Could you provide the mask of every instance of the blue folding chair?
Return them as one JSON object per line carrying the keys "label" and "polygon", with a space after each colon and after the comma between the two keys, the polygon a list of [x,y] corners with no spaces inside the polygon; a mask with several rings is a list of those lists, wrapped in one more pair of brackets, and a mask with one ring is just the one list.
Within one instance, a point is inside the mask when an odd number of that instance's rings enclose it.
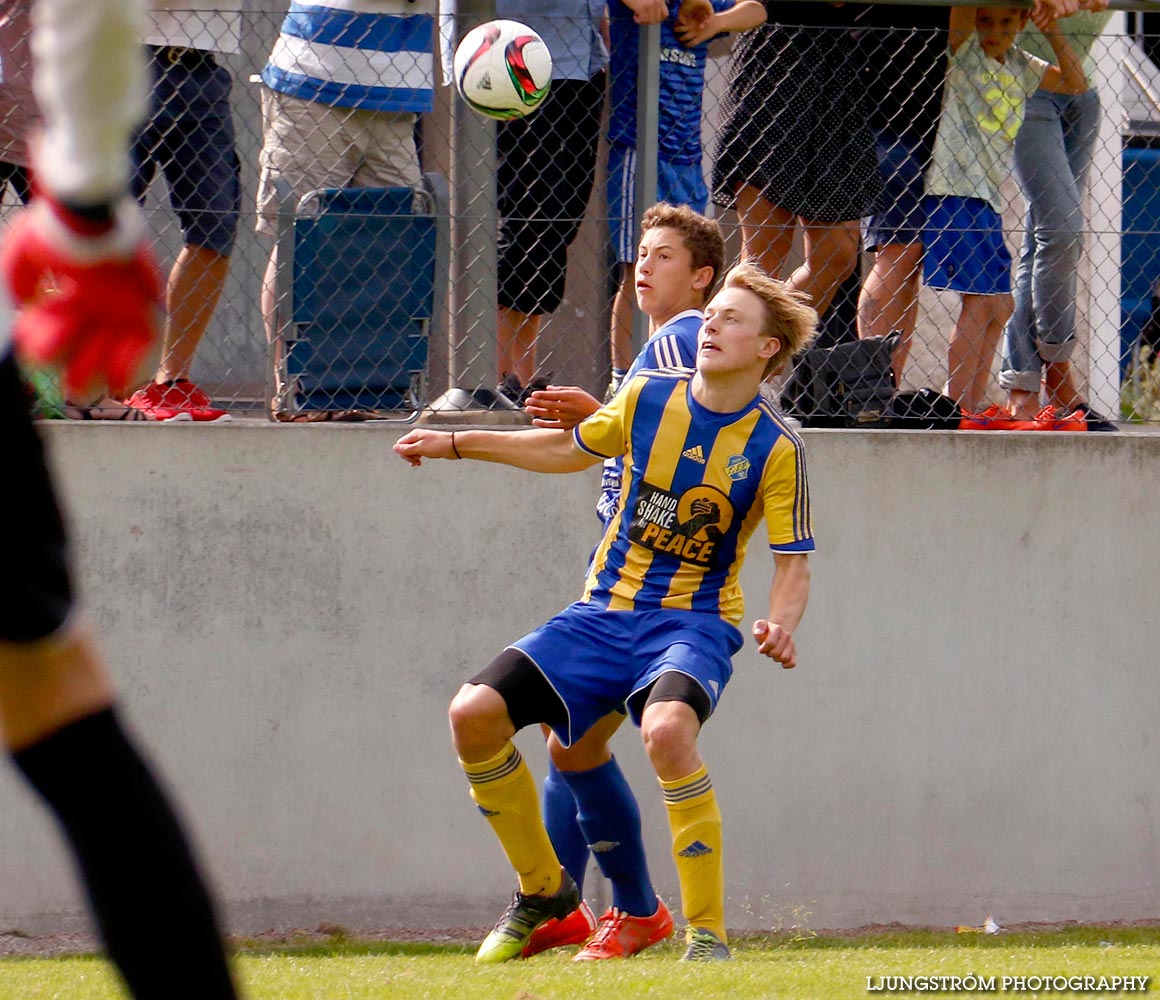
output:
{"label": "blue folding chair", "polygon": [[448,186],[440,174],[427,174],[422,188],[355,188],[314,190],[295,203],[289,184],[279,179],[278,267],[275,282],[277,334],[272,348],[271,413],[278,420],[387,419],[412,422],[424,406],[428,346],[434,326],[442,326],[449,262]]}

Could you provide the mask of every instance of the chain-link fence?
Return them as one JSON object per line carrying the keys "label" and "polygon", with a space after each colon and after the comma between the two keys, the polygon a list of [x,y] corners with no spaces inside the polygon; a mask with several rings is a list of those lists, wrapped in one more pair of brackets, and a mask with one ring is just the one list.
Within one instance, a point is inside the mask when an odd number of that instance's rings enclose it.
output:
{"label": "chain-link fence", "polygon": [[[1082,65],[1084,84],[1044,75],[1038,57],[1059,64],[1057,50],[1032,27],[1018,37],[1033,58],[968,64],[948,57],[948,8],[930,5],[712,2],[718,21],[702,22],[692,0],[671,0],[669,20],[643,36],[659,67],[637,100],[638,34],[631,10],[620,2],[540,5],[556,16],[499,6],[498,14],[531,23],[552,49],[555,71],[550,95],[535,113],[514,122],[492,123],[466,108],[442,67],[457,37],[483,17],[428,13],[400,1],[398,15],[360,13],[357,5],[185,0],[153,15],[149,38],[154,104],[137,147],[138,183],[170,282],[169,319],[157,380],[191,379],[224,411],[289,419],[408,417],[425,410],[516,410],[528,388],[551,381],[603,395],[612,367],[626,367],[634,353],[631,267],[641,209],[638,172],[662,199],[691,204],[720,220],[729,259],[749,255],[811,295],[822,316],[822,344],[903,332],[893,357],[898,387],[946,390],[974,411],[1015,398],[1025,406],[1086,404],[1114,419],[1160,420],[1160,299],[1160,70],[1155,62],[1160,13],[1087,12],[1059,22]],[[35,118],[27,70],[28,3],[0,6],[0,152],[8,213],[23,196],[24,137]],[[931,194],[954,195],[1001,220],[1000,230],[962,212],[935,216]],[[954,98],[967,110],[972,136],[955,138],[946,109]],[[706,26],[747,27],[701,40]],[[958,52],[986,41],[982,24]]]}

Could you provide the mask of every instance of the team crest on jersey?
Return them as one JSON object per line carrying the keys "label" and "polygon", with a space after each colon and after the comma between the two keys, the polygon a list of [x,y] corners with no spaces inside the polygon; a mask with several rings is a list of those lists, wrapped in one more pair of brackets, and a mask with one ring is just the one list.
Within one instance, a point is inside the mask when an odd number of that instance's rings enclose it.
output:
{"label": "team crest on jersey", "polygon": [[655,553],[670,555],[699,566],[711,565],[719,541],[729,531],[735,516],[733,505],[726,494],[716,488],[702,484],[691,488],[678,495],[643,481],[629,525],[629,537],[635,543]]}
{"label": "team crest on jersey", "polygon": [[727,460],[726,467],[726,473],[732,481],[741,481],[747,477],[751,467],[750,461],[743,455],[733,455]]}

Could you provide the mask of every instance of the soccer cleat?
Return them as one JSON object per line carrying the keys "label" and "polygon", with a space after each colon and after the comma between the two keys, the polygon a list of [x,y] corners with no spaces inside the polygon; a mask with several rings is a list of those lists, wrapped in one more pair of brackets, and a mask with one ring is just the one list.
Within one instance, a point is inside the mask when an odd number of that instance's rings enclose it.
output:
{"label": "soccer cleat", "polygon": [[126,400],[126,404],[144,412],[155,420],[162,421],[180,420],[202,422],[221,422],[230,420],[230,416],[226,410],[214,407],[208,395],[191,381],[182,379],[169,383],[151,382]]}
{"label": "soccer cleat", "polygon": [[633,916],[615,908],[609,908],[601,918],[596,932],[572,960],[579,961],[626,958],[673,935],[674,929],[671,913],[659,897],[656,913],[647,917]]}
{"label": "soccer cleat", "polygon": [[686,932],[686,941],[688,946],[681,960],[705,962],[728,960],[732,957],[728,946],[710,931],[689,926]]}
{"label": "soccer cleat", "polygon": [[1021,429],[1015,426],[1018,422],[1007,410],[997,405],[992,405],[980,413],[964,413],[959,425],[959,429],[966,430],[1004,430]]}
{"label": "soccer cleat", "polygon": [[476,955],[476,962],[497,963],[520,957],[535,930],[553,918],[563,920],[580,906],[580,897],[576,884],[567,871],[562,871],[562,882],[558,891],[551,895],[527,895],[517,890],[504,914],[481,944]]}
{"label": "soccer cleat", "polygon": [[596,917],[587,902],[581,900],[580,905],[563,919],[554,918],[537,927],[522,950],[521,957],[527,958],[548,950],[568,945],[583,944],[590,938],[597,925]]}

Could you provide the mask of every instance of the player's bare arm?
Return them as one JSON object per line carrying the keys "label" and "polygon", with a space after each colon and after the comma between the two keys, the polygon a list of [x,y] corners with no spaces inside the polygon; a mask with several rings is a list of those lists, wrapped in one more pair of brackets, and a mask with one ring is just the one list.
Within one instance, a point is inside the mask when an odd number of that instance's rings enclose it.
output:
{"label": "player's bare arm", "polygon": [[545,389],[533,391],[525,402],[524,409],[533,419],[533,424],[537,427],[569,430],[598,410],[601,404],[594,396],[577,386],[549,386]]}
{"label": "player's bare arm", "polygon": [[797,653],[793,635],[804,613],[808,600],[810,584],[810,570],[807,555],[775,553],[775,576],[770,590],[768,619],[758,619],[753,626],[753,634],[758,643],[758,651],[779,663],[786,669],[791,669],[797,665]]}
{"label": "player's bare arm", "polygon": [[414,466],[420,466],[423,458],[459,460],[468,459],[503,464],[535,472],[554,473],[578,472],[602,460],[576,447],[570,431],[564,430],[534,428],[515,432],[483,430],[442,431],[426,429],[411,430],[394,444],[394,451]]}

